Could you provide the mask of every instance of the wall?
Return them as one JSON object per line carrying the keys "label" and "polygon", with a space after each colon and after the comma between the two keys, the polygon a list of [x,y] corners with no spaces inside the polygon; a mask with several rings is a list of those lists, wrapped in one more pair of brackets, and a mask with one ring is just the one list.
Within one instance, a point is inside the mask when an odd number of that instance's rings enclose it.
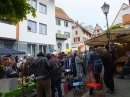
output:
{"label": "wall", "polygon": [[[59,41],[62,45],[62,50],[65,50],[66,48],[66,43],[70,44],[69,45],[69,48],[71,48],[71,43],[72,35],[71,31],[72,33],[72,23],[68,21],[68,27],[66,27],[64,26],[64,22],[65,20],[60,19],[61,21],[61,25],[56,25],[55,28],[56,26],[55,31],[55,35],[59,29],[61,32],[61,34],[64,34],[64,32],[69,32],[70,34],[70,38],[69,38],[66,40],[60,40],[56,39],[56,43],[57,43],[54,48],[57,50],[57,45]],[[55,24],[56,24],[56,23],[55,22]]]}
{"label": "wall", "polygon": [[[77,27],[79,28],[73,29],[72,30],[72,41],[71,44],[72,42],[72,47],[76,47],[80,46],[83,42],[83,32],[79,26]],[[80,41],[78,42],[74,42],[74,38],[77,38],[75,37],[80,37]],[[74,24],[73,22],[72,26],[76,26],[75,22]],[[76,30],[78,33],[78,35],[75,34]]]}
{"label": "wall", "polygon": [[0,37],[8,38],[15,39],[16,39],[16,27],[17,26],[8,24],[2,23],[0,23]]}
{"label": "wall", "polygon": [[[30,42],[36,43],[49,44],[55,45],[56,44],[55,31],[55,0],[38,0],[37,3],[37,18],[34,18],[30,15],[28,15],[28,20],[37,21],[37,33],[29,32],[27,30],[27,21],[23,20],[25,21],[19,23],[19,41]],[[39,23],[42,23],[47,25],[47,35],[45,35],[39,34]],[[47,7],[47,14],[40,13],[39,10],[39,2],[41,2],[41,3],[46,5]]]}
{"label": "wall", "polygon": [[[126,14],[130,14],[130,7],[128,7],[125,3],[121,9],[121,11],[120,10],[118,17],[117,15],[116,19],[112,25],[114,25],[124,22],[122,20],[122,16]],[[127,7],[129,8],[125,10],[122,10],[123,8]]]}

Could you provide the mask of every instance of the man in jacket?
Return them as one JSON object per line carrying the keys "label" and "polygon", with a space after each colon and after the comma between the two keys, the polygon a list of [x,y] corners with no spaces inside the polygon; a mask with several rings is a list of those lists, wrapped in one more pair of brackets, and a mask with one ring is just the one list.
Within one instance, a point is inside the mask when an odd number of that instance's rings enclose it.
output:
{"label": "man in jacket", "polygon": [[[52,93],[52,97],[55,97],[55,88],[57,88],[58,92],[58,97],[62,97],[61,83],[61,77],[62,71],[61,67],[64,65],[64,61],[63,61],[59,59],[57,59],[53,56],[51,54],[47,54],[46,56],[49,61],[50,66],[51,70],[50,74],[51,76],[51,85]],[[55,74],[55,70],[53,70],[53,68],[56,64],[54,63],[58,63],[57,66],[59,63],[60,68],[58,69],[60,69],[58,73],[59,74]]]}
{"label": "man in jacket", "polygon": [[37,56],[38,58],[34,60],[34,61],[30,67],[32,70],[35,76],[37,85],[37,97],[43,97],[44,89],[46,93],[46,97],[51,97],[51,80],[49,74],[50,76],[49,71],[49,69],[50,67],[48,63],[48,60],[45,58],[43,53],[41,51]]}

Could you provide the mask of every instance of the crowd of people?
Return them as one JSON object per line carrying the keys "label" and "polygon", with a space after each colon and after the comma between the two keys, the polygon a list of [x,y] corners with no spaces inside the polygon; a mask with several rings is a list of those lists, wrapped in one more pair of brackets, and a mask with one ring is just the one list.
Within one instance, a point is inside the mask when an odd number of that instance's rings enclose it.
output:
{"label": "crowd of people", "polygon": [[[55,88],[57,88],[58,93],[58,97],[63,97],[61,87],[61,81],[62,71],[64,71],[66,69],[70,69],[71,71],[71,75],[73,75],[73,78],[78,77],[80,74],[81,73],[85,75],[88,70],[95,74],[95,80],[98,82],[99,80],[98,76],[97,78],[96,76],[102,72],[102,68],[104,67],[104,82],[106,86],[108,89],[109,90],[105,92],[108,94],[114,94],[114,88],[115,90],[113,76],[115,72],[115,66],[114,61],[112,57],[112,54],[106,49],[101,47],[95,48],[92,45],[89,49],[88,55],[85,54],[87,53],[81,52],[76,52],[65,54],[64,52],[57,54],[59,55],[54,55],[49,53],[45,55],[41,52],[38,54],[36,59],[32,58],[34,57],[30,57],[24,56],[23,60],[22,60],[17,56],[15,57],[11,56],[8,58],[6,57],[2,58],[0,68],[0,79],[5,78],[11,78],[24,76],[26,77],[31,75],[34,74],[37,86],[37,97],[45,97],[42,95],[46,95],[46,97],[55,97]],[[122,72],[122,74],[121,77],[123,74]]]}

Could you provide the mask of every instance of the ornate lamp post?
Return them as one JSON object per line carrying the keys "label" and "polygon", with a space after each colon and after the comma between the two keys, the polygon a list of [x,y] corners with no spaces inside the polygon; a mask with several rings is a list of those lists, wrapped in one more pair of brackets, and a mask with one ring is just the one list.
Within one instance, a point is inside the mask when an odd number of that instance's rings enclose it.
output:
{"label": "ornate lamp post", "polygon": [[111,53],[111,49],[110,38],[110,31],[108,23],[108,19],[107,15],[109,12],[109,10],[110,6],[104,2],[104,4],[101,8],[106,17],[107,29],[107,34],[108,42],[109,50]]}

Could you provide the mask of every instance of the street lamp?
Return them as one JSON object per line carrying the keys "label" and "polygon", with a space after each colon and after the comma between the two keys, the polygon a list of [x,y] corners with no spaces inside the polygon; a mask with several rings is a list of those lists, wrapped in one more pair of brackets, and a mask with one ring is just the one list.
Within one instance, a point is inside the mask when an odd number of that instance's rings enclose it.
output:
{"label": "street lamp", "polygon": [[110,6],[104,2],[104,4],[101,8],[106,17],[107,27],[107,34],[108,42],[109,50],[111,53],[111,49],[110,38],[110,32],[108,23],[108,19],[107,15],[109,12],[109,10]]}

